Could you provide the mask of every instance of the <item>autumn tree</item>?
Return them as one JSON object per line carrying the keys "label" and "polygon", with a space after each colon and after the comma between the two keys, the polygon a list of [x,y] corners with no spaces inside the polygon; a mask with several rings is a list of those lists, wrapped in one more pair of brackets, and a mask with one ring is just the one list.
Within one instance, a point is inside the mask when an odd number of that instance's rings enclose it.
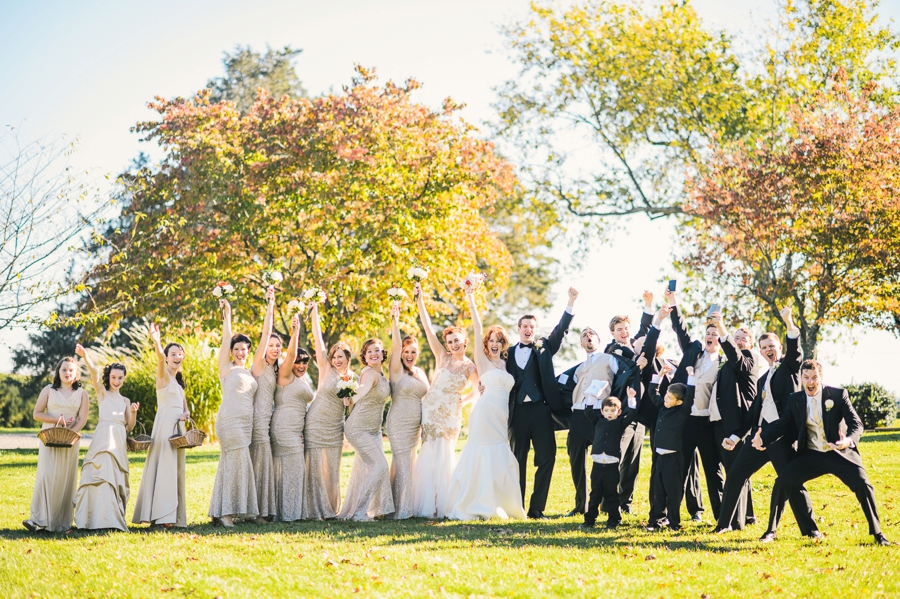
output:
{"label": "autumn tree", "polygon": [[306,96],[306,92],[293,65],[293,60],[303,51],[286,46],[278,51],[268,47],[264,54],[255,51],[249,46],[243,47],[237,46],[233,53],[226,52],[223,59],[224,75],[210,80],[206,85],[210,90],[210,101],[214,103],[225,101],[231,101],[241,114],[246,114],[255,104],[258,89],[264,89],[269,95],[277,97],[287,95],[297,98]]}
{"label": "autumn tree", "polygon": [[[257,327],[262,315],[263,272],[273,269],[282,272],[278,329],[284,334],[288,328],[287,300],[310,286],[322,286],[330,296],[322,311],[328,340],[381,333],[387,326],[389,307],[386,291],[393,282],[411,289],[405,271],[417,262],[432,272],[425,284],[435,312],[448,314],[462,298],[456,285],[469,270],[485,270],[496,290],[504,290],[511,274],[511,256],[483,216],[518,192],[511,165],[495,154],[491,143],[476,138],[472,127],[454,115],[457,107],[450,99],[436,112],[409,99],[417,83],[376,85],[373,72],[360,68],[358,77],[342,91],[313,99],[259,94],[252,108],[243,116],[232,102],[212,103],[208,89],[189,99],[158,100],[152,104],[160,119],[138,124],[135,130],[162,147],[167,156],[158,166],[125,173],[121,222],[103,239],[102,260],[85,280],[92,290],[82,306],[81,317],[99,323],[127,316],[167,318],[169,329],[218,327],[217,305],[209,293],[219,280],[228,280],[238,287],[234,304],[239,327]],[[412,310],[403,313],[409,331],[415,326]]]}
{"label": "autumn tree", "polygon": [[778,317],[779,309],[793,303],[805,354],[813,357],[824,326],[832,324],[861,324],[900,331],[900,108],[883,108],[872,99],[877,93],[873,82],[860,94],[849,91],[846,74],[840,69],[828,89],[806,105],[790,110],[787,132],[771,135],[758,144],[745,143],[715,153],[709,173],[690,182],[687,209],[698,217],[692,238],[682,245],[689,249],[682,261],[705,286],[700,295],[725,294],[728,307],[738,307],[736,318]]}

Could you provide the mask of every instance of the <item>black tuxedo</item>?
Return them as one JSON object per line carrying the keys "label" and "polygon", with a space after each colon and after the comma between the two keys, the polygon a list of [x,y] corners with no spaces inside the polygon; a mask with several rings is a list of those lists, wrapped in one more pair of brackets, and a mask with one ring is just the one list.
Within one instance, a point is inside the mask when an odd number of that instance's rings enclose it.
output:
{"label": "black tuxedo", "polygon": [[[621,512],[619,500],[619,464],[602,464],[593,462],[591,472],[591,486],[590,499],[585,516],[585,523],[594,524],[602,501],[603,511],[609,514],[609,523],[617,523],[621,521]],[[604,454],[621,459],[622,441],[623,435],[633,420],[634,412],[627,408],[627,400],[625,410],[615,420],[608,420],[602,416],[602,405],[598,403],[585,409],[584,415],[594,427],[595,432],[593,440],[591,453],[595,455]]]}
{"label": "black tuxedo", "polygon": [[[756,364],[754,354],[748,350],[738,350],[730,338],[720,343],[727,360],[719,370],[716,382],[716,397],[721,419],[712,423],[718,451],[727,477],[739,453],[745,444],[740,438],[733,450],[729,451],[722,446],[723,440],[732,436],[743,437],[744,426],[756,395],[757,385]],[[742,529],[748,517],[754,517],[749,482],[745,482],[739,493],[738,508],[730,526]],[[716,517],[721,519],[721,507]]]}
{"label": "black tuxedo", "polygon": [[553,420],[553,411],[560,411],[563,407],[552,361],[553,357],[558,351],[571,323],[572,315],[567,310],[548,337],[540,339],[540,347],[533,347],[524,369],[518,366],[516,358],[517,343],[509,348],[506,365],[515,382],[509,397],[509,418],[510,446],[519,464],[520,487],[524,501],[525,494],[527,463],[532,443],[534,447],[536,472],[533,491],[528,509],[529,513],[542,513],[545,507],[556,456],[556,444]]}
{"label": "black tuxedo", "polygon": [[[870,535],[882,534],[874,496],[874,491],[863,466],[858,446],[863,430],[862,422],[851,404],[846,390],[827,386],[822,388],[822,395],[819,407],[826,443],[835,443],[839,441],[841,432],[852,441],[851,447],[843,450],[818,451],[809,447],[809,438],[807,426],[808,409],[806,392],[802,391],[790,395],[786,408],[778,420],[761,432],[762,445],[767,446],[782,438],[788,442],[797,441],[797,457],[786,466],[778,476],[773,489],[769,526],[769,531],[775,531],[785,502],[798,486],[825,474],[833,474],[855,493],[868,522]],[[811,511],[807,513],[794,511],[800,530],[817,530]]]}
{"label": "black tuxedo", "polygon": [[[573,483],[575,487],[575,502],[574,511],[581,513],[585,512],[587,489],[585,463],[587,451],[593,441],[594,427],[584,414],[584,410],[572,410],[573,400],[572,394],[577,384],[575,375],[577,370],[583,363],[579,363],[558,376],[557,381],[564,410],[554,414],[554,420],[565,421],[568,431],[566,443]],[[557,430],[562,430],[557,426]]]}
{"label": "black tuxedo", "polygon": [[[680,527],[680,507],[684,492],[684,475],[685,459],[680,449],[683,445],[683,433],[686,423],[692,418],[690,414],[694,398],[694,386],[689,386],[681,405],[665,408],[664,399],[669,383],[664,379],[659,386],[653,384],[650,388],[650,395],[660,411],[654,429],[654,438],[657,446],[653,450],[657,455],[657,460],[653,469],[651,484],[652,491],[649,526],[659,526],[665,517],[668,517],[670,527],[676,528]],[[671,453],[659,454],[657,448],[671,450]]]}
{"label": "black tuxedo", "polygon": [[[739,513],[739,501],[742,488],[758,470],[770,461],[779,475],[796,454],[792,444],[783,439],[771,443],[762,453],[745,440],[740,449],[733,450],[737,455],[727,473],[721,510],[717,524],[718,528],[743,528],[745,517]],[[770,389],[774,403],[779,415],[784,413],[790,395],[800,390],[799,372],[802,360],[802,354],[799,347],[799,338],[788,337],[786,341],[786,352],[783,358],[758,380],[757,393],[743,428],[737,435],[744,438],[749,432],[751,439],[759,428],[767,381],[771,377]],[[805,487],[801,484],[789,498],[794,513],[812,512],[811,500]],[[763,422],[764,429],[773,424]],[[800,530],[805,534],[810,534],[812,530]]]}
{"label": "black tuxedo", "polygon": [[[685,424],[682,450],[684,466],[685,486],[689,484],[689,475],[693,471],[688,465],[693,463],[698,452],[703,467],[705,480],[712,511],[716,518],[719,514],[724,486],[724,474],[713,424],[709,420],[709,416],[690,416]],[[672,382],[688,383],[687,367],[694,367],[705,352],[705,343],[698,340],[691,340],[686,324],[681,317],[678,305],[672,308],[671,317],[672,326],[683,354],[678,366],[672,378]],[[688,500],[688,510],[693,514],[704,511],[699,491],[694,501]],[[698,469],[693,469],[694,476],[699,476]]]}

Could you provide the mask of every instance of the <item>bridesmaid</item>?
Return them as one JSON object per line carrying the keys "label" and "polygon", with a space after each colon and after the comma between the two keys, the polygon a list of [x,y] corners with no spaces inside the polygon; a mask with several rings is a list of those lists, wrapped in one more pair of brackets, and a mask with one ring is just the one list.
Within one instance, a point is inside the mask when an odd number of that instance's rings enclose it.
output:
{"label": "bridesmaid", "polygon": [[252,432],[250,448],[250,456],[253,468],[259,514],[255,522],[263,524],[276,515],[276,505],[274,475],[270,428],[274,407],[274,397],[277,384],[278,360],[282,351],[282,340],[279,335],[272,333],[273,329],[275,298],[275,286],[269,286],[266,293],[267,307],[259,346],[255,354],[251,372],[257,382],[257,388],[254,396]]}
{"label": "bridesmaid", "polygon": [[[30,518],[22,524],[31,532],[42,531],[64,532],[71,528],[74,511],[73,499],[76,491],[79,450],[80,443],[76,442],[71,448],[50,447],[40,444],[36,477],[30,511]],[[42,423],[42,430],[56,426],[61,419],[72,431],[78,432],[85,426],[88,417],[89,397],[78,381],[79,367],[74,357],[65,357],[58,363],[54,373],[53,383],[41,390],[33,414],[35,420]]]}
{"label": "bridesmaid", "polygon": [[344,402],[337,395],[337,384],[341,377],[353,376],[349,368],[351,353],[348,345],[343,342],[335,343],[326,354],[326,350],[322,333],[317,304],[312,303],[311,316],[316,358],[319,375],[315,399],[308,407],[304,429],[304,439],[307,477],[306,490],[305,516],[309,519],[326,519],[335,518],[340,510],[340,462],[342,453],[344,430]]}
{"label": "bridesmaid", "polygon": [[275,411],[272,417],[272,441],[276,505],[276,520],[288,522],[305,518],[303,511],[306,472],[303,442],[303,432],[308,404],[313,400],[313,390],[304,378],[311,358],[307,351],[298,347],[300,323],[299,316],[294,315],[292,322],[292,333],[284,363],[279,367],[278,386],[275,393]]}
{"label": "bridesmaid", "polygon": [[428,377],[423,370],[415,365],[420,354],[416,337],[408,336],[401,339],[399,328],[399,307],[392,309],[392,346],[389,368],[392,398],[386,421],[386,432],[390,442],[392,456],[390,474],[392,493],[395,509],[393,518],[404,519],[414,516],[412,492],[412,473],[415,462],[415,451],[419,441],[422,409],[422,398],[429,389]]}
{"label": "bridesmaid", "polygon": [[215,429],[220,445],[220,454],[209,511],[209,515],[215,525],[234,527],[234,518],[255,519],[259,514],[253,467],[250,455],[254,407],[254,397],[257,387],[257,381],[245,366],[251,349],[251,339],[243,334],[234,335],[232,331],[232,315],[230,303],[223,298],[219,302],[223,317],[223,337],[219,352],[219,376],[222,387],[222,400],[217,415]]}
{"label": "bridesmaid", "polygon": [[352,405],[351,411],[344,428],[348,442],[354,447],[355,456],[343,506],[338,518],[344,520],[368,521],[395,511],[391,492],[389,468],[384,454],[381,427],[385,404],[390,392],[390,385],[382,371],[382,366],[388,355],[379,339],[369,339],[363,345],[359,358],[365,365],[360,376],[359,386],[353,396],[344,400],[346,405]]}
{"label": "bridesmaid", "polygon": [[152,439],[143,470],[132,522],[136,524],[148,523],[166,528],[187,527],[185,492],[185,449],[175,449],[168,440],[177,431],[183,434],[182,422],[190,416],[185,397],[182,366],[185,356],[183,347],[172,342],[162,348],[160,330],[158,324],[151,324],[148,329],[157,354],[158,366],[156,377],[157,410],[151,435]]}
{"label": "bridesmaid", "polygon": [[83,530],[112,529],[127,531],[126,508],[130,496],[129,477],[129,467],[126,444],[127,432],[133,429],[139,404],[131,402],[119,393],[125,379],[127,370],[123,364],[116,362],[106,365],[102,372],[102,381],[88,353],[82,345],[76,344],[76,354],[83,358],[97,394],[99,410],[99,421],[82,466],[81,480],[75,498],[75,519],[76,527]]}

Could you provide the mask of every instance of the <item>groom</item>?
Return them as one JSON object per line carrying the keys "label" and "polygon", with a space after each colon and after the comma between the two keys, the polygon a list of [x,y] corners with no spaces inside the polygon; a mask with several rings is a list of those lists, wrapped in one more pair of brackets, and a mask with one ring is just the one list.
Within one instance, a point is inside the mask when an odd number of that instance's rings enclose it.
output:
{"label": "groom", "polygon": [[556,455],[556,444],[552,412],[563,408],[556,380],[552,359],[560,348],[573,316],[573,305],[579,293],[573,288],[568,288],[568,304],[560,321],[548,337],[536,340],[537,318],[531,314],[520,317],[517,327],[519,342],[510,349],[506,362],[507,370],[516,380],[510,393],[509,416],[509,429],[510,445],[518,463],[521,493],[524,501],[527,463],[532,444],[534,448],[536,471],[533,490],[527,514],[528,518],[543,519]]}

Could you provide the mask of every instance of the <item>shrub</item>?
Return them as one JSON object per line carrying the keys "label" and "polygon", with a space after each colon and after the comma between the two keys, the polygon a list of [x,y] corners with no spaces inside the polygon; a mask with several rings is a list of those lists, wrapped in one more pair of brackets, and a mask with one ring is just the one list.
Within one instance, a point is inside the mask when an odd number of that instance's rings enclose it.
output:
{"label": "shrub", "polygon": [[20,375],[0,375],[0,427],[4,428],[17,427],[32,427],[35,423],[32,415],[36,396],[28,392],[28,377]]}
{"label": "shrub", "polygon": [[[149,435],[156,413],[156,380],[157,358],[145,326],[139,324],[127,329],[126,333],[133,342],[134,350],[104,346],[92,348],[98,369],[112,361],[120,361],[126,365],[127,376],[121,392],[126,397],[141,404],[138,413],[138,421],[145,426]],[[221,389],[218,377],[217,347],[212,347],[207,339],[199,335],[194,335],[183,338],[163,340],[163,344],[173,341],[181,344],[186,352],[183,364],[183,373],[186,385],[185,393],[191,415],[197,426],[213,439],[216,413],[221,402]]]}
{"label": "shrub", "polygon": [[897,411],[897,398],[883,387],[875,383],[864,383],[859,385],[846,385],[850,400],[860,417],[866,429],[873,429],[880,425],[890,426],[896,417]]}

